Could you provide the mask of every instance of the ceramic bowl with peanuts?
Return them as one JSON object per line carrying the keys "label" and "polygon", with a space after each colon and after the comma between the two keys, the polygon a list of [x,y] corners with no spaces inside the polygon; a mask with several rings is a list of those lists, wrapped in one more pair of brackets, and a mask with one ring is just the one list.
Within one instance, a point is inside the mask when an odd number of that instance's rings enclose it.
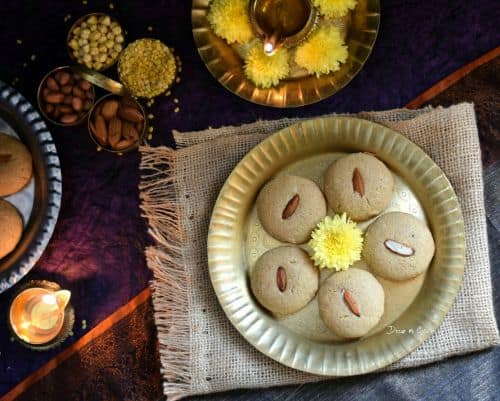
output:
{"label": "ceramic bowl with peanuts", "polygon": [[105,150],[109,152],[120,154],[135,150],[142,143],[147,126],[147,121],[145,112],[139,102],[130,97],[123,97],[118,95],[110,94],[101,98],[94,106],[89,115],[88,121],[89,131],[91,137],[98,147],[98,150]]}
{"label": "ceramic bowl with peanuts", "polygon": [[77,125],[84,121],[88,114],[94,104],[95,94],[93,85],[75,73],[67,66],[63,66],[50,71],[42,80],[39,86],[37,96],[39,109],[45,118],[54,124],[62,126],[72,126]]}

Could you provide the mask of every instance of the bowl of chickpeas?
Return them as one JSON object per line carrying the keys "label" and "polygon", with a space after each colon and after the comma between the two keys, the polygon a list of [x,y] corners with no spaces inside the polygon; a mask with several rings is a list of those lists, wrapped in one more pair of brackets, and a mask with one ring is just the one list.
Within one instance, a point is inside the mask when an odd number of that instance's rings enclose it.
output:
{"label": "bowl of chickpeas", "polygon": [[123,48],[125,43],[125,33],[123,29],[116,19],[105,13],[91,13],[80,18],[74,23],[69,31],[67,39],[67,46],[69,55],[72,60],[93,70],[100,71],[106,70],[116,63]]}

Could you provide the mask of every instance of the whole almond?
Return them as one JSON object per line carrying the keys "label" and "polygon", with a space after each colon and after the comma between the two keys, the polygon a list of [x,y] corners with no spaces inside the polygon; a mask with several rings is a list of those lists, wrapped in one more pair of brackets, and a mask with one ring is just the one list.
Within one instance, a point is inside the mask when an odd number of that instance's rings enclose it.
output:
{"label": "whole almond", "polygon": [[276,280],[277,286],[280,292],[284,292],[286,290],[287,284],[287,277],[286,270],[281,266],[279,266],[277,270]]}
{"label": "whole almond", "polygon": [[139,134],[134,125],[131,123],[127,121],[123,121],[122,128],[122,136],[127,139],[129,139],[135,141],[139,139]]}
{"label": "whole almond", "polygon": [[48,114],[52,114],[54,112],[55,106],[52,104],[47,103],[44,107],[45,112]]}
{"label": "whole almond", "polygon": [[74,97],[72,100],[72,106],[75,111],[81,111],[83,107],[83,103],[81,98],[77,97]]}
{"label": "whole almond", "polygon": [[71,78],[71,75],[67,72],[62,71],[58,71],[55,75],[55,79],[58,81],[60,85],[67,85]]}
{"label": "whole almond", "polygon": [[112,147],[116,150],[123,150],[128,148],[132,146],[132,145],[136,142],[130,139],[122,139],[114,146]]}
{"label": "whole almond", "polygon": [[108,129],[108,141],[111,146],[114,147],[120,142],[121,138],[122,125],[122,121],[118,118],[117,117],[113,117],[109,122]]}
{"label": "whole almond", "polygon": [[358,168],[355,168],[353,173],[352,180],[353,190],[358,193],[361,197],[363,197],[365,193],[364,181],[362,176]]}
{"label": "whole almond", "polygon": [[108,135],[106,123],[103,116],[101,115],[96,115],[94,122],[94,127],[95,131],[94,133],[96,138],[101,145],[106,145],[108,141]]}
{"label": "whole almond", "polygon": [[396,241],[389,239],[385,241],[384,242],[384,246],[391,252],[400,256],[407,257],[414,255],[415,251],[414,249],[406,245],[400,243]]}
{"label": "whole almond", "polygon": [[52,77],[48,77],[46,82],[47,86],[51,91],[58,92],[60,88],[58,84],[54,78]]}
{"label": "whole almond", "polygon": [[343,294],[343,298],[346,304],[352,313],[357,316],[360,317],[360,309],[353,296],[348,290],[344,289]]}
{"label": "whole almond", "polygon": [[72,86],[70,85],[66,85],[61,88],[61,92],[66,95],[70,94],[72,91]]}
{"label": "whole almond", "polygon": [[131,107],[127,106],[123,106],[125,107],[120,107],[118,114],[122,119],[129,121],[133,123],[139,122],[144,120],[144,116],[142,115],[141,111],[136,108]]}
{"label": "whole almond", "polygon": [[84,111],[88,111],[92,106],[92,102],[88,99],[86,99],[83,103],[83,109]]}
{"label": "whole almond", "polygon": [[70,105],[59,105],[58,108],[60,112],[60,113],[64,114],[73,113],[74,110],[73,109]]}
{"label": "whole almond", "polygon": [[60,122],[64,124],[70,124],[75,122],[78,118],[78,114],[74,113],[70,113],[72,114],[65,114],[60,117]]}
{"label": "whole almond", "polygon": [[72,91],[73,95],[79,97],[83,99],[85,98],[85,93],[82,89],[77,86],[73,86]]}
{"label": "whole almond", "polygon": [[108,121],[115,117],[117,114],[119,104],[117,100],[111,99],[113,100],[108,100],[103,103],[101,113],[106,120]]}
{"label": "whole almond", "polygon": [[91,85],[88,81],[84,80],[81,80],[79,83],[80,88],[85,91],[86,91],[90,90],[91,86]]}
{"label": "whole almond", "polygon": [[287,219],[291,217],[295,212],[297,208],[299,205],[300,200],[300,196],[296,193],[288,202],[282,213],[282,219],[286,220]]}
{"label": "whole almond", "polygon": [[137,122],[139,123],[135,123],[135,127],[139,135],[143,132],[144,126],[144,122]]}
{"label": "whole almond", "polygon": [[48,103],[57,104],[63,102],[65,96],[62,93],[50,92],[44,97],[44,101]]}
{"label": "whole almond", "polygon": [[122,107],[127,107],[138,108],[137,102],[134,99],[130,97],[122,97],[120,101]]}
{"label": "whole almond", "polygon": [[8,153],[0,153],[0,163],[4,163],[10,161],[12,157],[12,155]]}

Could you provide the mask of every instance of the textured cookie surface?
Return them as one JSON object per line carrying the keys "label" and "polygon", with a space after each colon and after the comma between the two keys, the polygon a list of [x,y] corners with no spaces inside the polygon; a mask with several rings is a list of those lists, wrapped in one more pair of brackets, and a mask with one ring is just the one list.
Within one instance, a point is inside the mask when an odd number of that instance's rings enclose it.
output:
{"label": "textured cookie surface", "polygon": [[23,228],[23,224],[22,219],[16,208],[7,201],[0,199],[0,259],[4,257],[14,250],[16,246],[19,242],[22,236]]}
{"label": "textured cookie surface", "polygon": [[252,292],[260,304],[273,313],[283,315],[294,313],[306,306],[313,298],[317,292],[319,280],[319,272],[310,259],[306,252],[295,246],[282,246],[268,251],[260,257],[250,275],[250,281]]}
{"label": "textured cookie surface", "polygon": [[363,221],[375,216],[384,210],[389,204],[392,197],[394,185],[394,178],[386,165],[372,155],[361,153],[354,153],[337,160],[329,166],[324,175],[324,191],[330,207],[337,213],[346,213],[353,221]]}
{"label": "textured cookie surface", "polygon": [[298,244],[305,243],[309,238],[312,231],[319,222],[325,217],[327,210],[325,199],[319,187],[313,181],[299,176],[283,175],[271,181],[264,186],[257,199],[257,210],[258,216],[265,230],[272,236],[280,241]]}
{"label": "textured cookie surface", "polygon": [[433,257],[435,250],[435,246],[432,234],[424,223],[410,214],[399,212],[392,212],[383,215],[376,219],[368,228],[365,234],[363,253],[363,257],[374,273],[388,279],[398,281],[410,279],[426,271]]}
{"label": "textured cookie surface", "polygon": [[0,196],[7,196],[15,193],[24,188],[31,178],[32,174],[32,158],[30,153],[26,146],[17,139],[0,132]]}
{"label": "textured cookie surface", "polygon": [[371,273],[361,269],[351,268],[345,271],[334,273],[321,285],[318,295],[318,304],[321,318],[327,327],[339,336],[346,338],[356,338],[367,334],[380,320],[384,312],[384,291],[382,286]]}

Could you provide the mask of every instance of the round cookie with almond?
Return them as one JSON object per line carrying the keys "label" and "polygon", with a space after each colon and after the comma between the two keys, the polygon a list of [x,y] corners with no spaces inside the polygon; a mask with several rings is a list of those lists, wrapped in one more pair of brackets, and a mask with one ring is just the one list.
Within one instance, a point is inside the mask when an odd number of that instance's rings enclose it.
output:
{"label": "round cookie with almond", "polygon": [[392,174],[382,161],[369,154],[363,153],[354,153],[337,160],[329,166],[324,175],[324,191],[330,207],[338,214],[346,213],[353,221],[363,221],[371,218],[382,212],[389,204],[392,197],[394,185],[394,179]]}
{"label": "round cookie with almond", "polygon": [[6,256],[13,251],[21,239],[23,231],[23,222],[21,216],[15,207],[8,202],[0,198],[0,259]]}
{"label": "round cookie with almond", "polygon": [[257,210],[258,216],[265,230],[272,236],[280,241],[298,244],[305,243],[309,238],[312,231],[316,226],[326,215],[327,210],[325,198],[317,184],[311,180],[302,177],[291,175],[282,175],[268,182],[261,191],[257,199]]}
{"label": "round cookie with almond", "polygon": [[370,272],[355,268],[333,274],[322,284],[318,293],[318,304],[321,318],[327,327],[338,336],[345,338],[355,338],[362,337],[375,327],[380,320],[384,312],[385,293],[382,286]]}
{"label": "round cookie with almond", "polygon": [[305,251],[295,246],[282,246],[268,251],[258,259],[250,274],[250,284],[254,295],[262,306],[274,313],[280,315],[287,315],[296,312],[306,306],[314,297],[318,289],[319,281],[319,272]]}
{"label": "round cookie with almond", "polygon": [[32,157],[27,147],[17,139],[4,133],[0,133],[0,196],[6,196],[11,195],[21,190],[27,185],[31,178],[33,173]]}
{"label": "round cookie with almond", "polygon": [[424,223],[412,215],[401,212],[391,212],[378,217],[367,229],[364,240],[363,257],[374,273],[389,280],[398,281],[411,279],[427,270],[434,255],[435,249],[434,239],[430,230]]}

